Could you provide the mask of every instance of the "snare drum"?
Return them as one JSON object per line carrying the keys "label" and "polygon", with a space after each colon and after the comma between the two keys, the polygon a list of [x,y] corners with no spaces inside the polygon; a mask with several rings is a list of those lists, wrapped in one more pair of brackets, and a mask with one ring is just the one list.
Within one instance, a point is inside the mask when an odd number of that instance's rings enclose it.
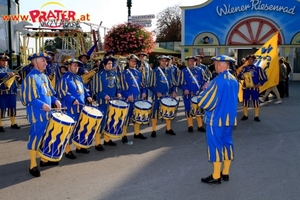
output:
{"label": "snare drum", "polygon": [[198,101],[197,103],[198,96],[194,96],[193,98],[192,96],[191,103],[191,115],[194,116],[200,116],[202,115],[200,107],[198,105]]}
{"label": "snare drum", "polygon": [[140,124],[148,124],[149,122],[149,116],[151,116],[151,112],[152,106],[150,102],[145,100],[146,101],[140,100],[139,100],[134,103],[134,106],[133,115],[132,119],[135,123]]}
{"label": "snare drum", "polygon": [[125,101],[119,100],[110,100],[109,103],[106,115],[106,120],[104,130],[104,134],[112,138],[118,138],[122,137],[123,127],[125,123],[128,112],[129,106]]}
{"label": "snare drum", "polygon": [[97,131],[98,131],[103,115],[101,111],[100,111],[96,108],[88,106],[84,106],[82,110],[79,117],[73,133],[73,141],[74,145],[80,148],[90,148],[92,145],[93,140]]}
{"label": "snare drum", "polygon": [[70,117],[69,116],[62,113],[52,113],[51,118],[48,123],[43,137],[39,146],[38,153],[38,155],[42,158],[47,160],[56,162],[60,161],[62,157],[65,150],[65,147],[69,139],[75,125],[75,121]]}
{"label": "snare drum", "polygon": [[170,97],[165,97],[160,100],[159,117],[163,119],[171,119],[169,120],[175,119],[178,106],[179,103],[177,99]]}

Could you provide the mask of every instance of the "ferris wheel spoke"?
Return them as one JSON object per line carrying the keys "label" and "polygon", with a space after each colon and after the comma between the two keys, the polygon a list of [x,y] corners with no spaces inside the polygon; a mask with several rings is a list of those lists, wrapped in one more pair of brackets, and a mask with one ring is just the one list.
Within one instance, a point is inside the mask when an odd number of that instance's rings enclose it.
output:
{"label": "ferris wheel spoke", "polygon": [[268,37],[273,33],[274,33],[274,30],[272,29],[270,30],[262,37],[258,40],[258,43],[261,43]]}
{"label": "ferris wheel spoke", "polygon": [[247,28],[247,29],[249,33],[251,41],[254,41],[253,31],[251,25],[249,21],[248,20],[246,24]]}
{"label": "ferris wheel spoke", "polygon": [[258,41],[258,39],[262,30],[262,28],[264,24],[262,21],[260,21],[257,31],[255,38],[255,41]]}
{"label": "ferris wheel spoke", "polygon": [[242,38],[249,43],[251,43],[251,40],[244,35],[243,33],[238,30],[234,30],[236,31],[234,32]]}

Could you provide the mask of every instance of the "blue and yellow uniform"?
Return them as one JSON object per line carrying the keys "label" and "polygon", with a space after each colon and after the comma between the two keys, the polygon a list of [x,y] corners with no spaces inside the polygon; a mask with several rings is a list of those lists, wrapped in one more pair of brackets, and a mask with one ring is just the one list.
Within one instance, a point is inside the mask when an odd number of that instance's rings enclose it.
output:
{"label": "blue and yellow uniform", "polygon": [[0,89],[0,132],[5,132],[5,131],[2,125],[2,118],[4,118],[7,111],[8,116],[10,117],[11,123],[11,128],[16,129],[20,129],[20,127],[16,124],[15,120],[16,112],[16,103],[17,89],[17,85],[15,80],[17,75],[11,76],[8,75],[9,72],[13,73],[13,70],[12,70],[5,66],[7,65],[7,60],[9,60],[9,57],[4,54],[3,54],[1,55],[0,56],[0,84],[1,82]]}
{"label": "blue and yellow uniform", "polygon": [[[39,71],[34,67],[29,74],[25,78],[21,87],[21,101],[26,107],[27,118],[30,124],[29,141],[27,147],[29,151],[31,163],[30,166],[30,173],[36,176],[40,176],[39,170],[37,168],[36,159],[38,146],[46,128],[48,121],[51,116],[51,112],[46,112],[42,109],[45,104],[50,107],[52,103],[56,103],[57,99],[55,96],[55,92],[51,85],[47,76],[43,72]],[[47,54],[41,53],[36,53],[32,55],[32,59],[41,57],[47,59]]]}
{"label": "blue and yellow uniform", "polygon": [[[111,69],[106,69],[104,65],[104,69],[96,73],[93,77],[93,88],[92,90],[94,95],[96,95],[96,99],[99,105],[98,107],[99,109],[103,114],[103,116],[100,127],[100,131],[96,133],[95,140],[95,148],[100,151],[104,150],[100,143],[101,135],[102,134],[104,129],[107,116],[108,102],[104,97],[109,96],[111,100],[112,99],[116,98],[120,93],[121,95],[119,80],[116,73]],[[104,137],[104,144],[110,144],[115,145],[110,139],[110,137],[105,134]],[[112,63],[116,60],[112,57],[108,57],[103,60],[103,64],[106,65],[110,60]]]}
{"label": "blue and yellow uniform", "polygon": [[[220,182],[220,170],[222,162],[224,162],[224,167],[223,174],[227,176],[229,172],[230,162],[233,158],[234,149],[232,137],[233,126],[237,126],[237,105],[238,83],[236,79],[229,71],[229,63],[232,59],[227,56],[222,55],[215,57],[216,61],[216,65],[220,66],[222,64],[223,70],[219,69],[218,74],[210,83],[206,89],[198,95],[198,103],[199,107],[204,109],[205,111],[204,121],[206,125],[206,136],[207,144],[208,160],[214,164],[214,172],[212,176],[201,180],[204,182],[208,183],[212,181],[211,183],[216,183]],[[220,62],[227,62],[227,65],[224,66],[225,63],[219,63]]]}
{"label": "blue and yellow uniform", "polygon": [[[259,112],[259,87],[254,87],[257,86],[262,86],[267,80],[267,76],[264,70],[260,67],[253,64],[245,66],[244,66],[238,76],[239,79],[244,79],[244,74],[247,73],[251,73],[252,77],[252,81],[254,85],[252,88],[246,87],[243,88],[243,101],[244,115],[241,120],[247,120],[248,118],[248,108],[250,104],[251,99],[253,104],[255,115],[254,120],[256,121],[260,121],[259,116],[258,118]],[[247,60],[252,58],[254,62],[256,56],[252,55],[248,55]]]}
{"label": "blue and yellow uniform", "polygon": [[[67,114],[75,120],[73,121],[78,121],[79,116],[86,99],[90,96],[88,92],[85,88],[82,81],[82,78],[76,74],[73,73],[69,71],[65,73],[61,79],[59,84],[58,95],[61,101],[63,106],[67,108]],[[68,158],[68,154],[70,154],[71,150],[72,139],[70,139],[68,144],[66,146],[66,155]],[[75,59],[69,59],[65,61],[65,65],[70,65],[73,63],[80,63],[80,61]],[[83,150],[85,149],[79,150],[82,148],[77,147],[76,150],[77,153],[89,153],[88,150]],[[73,103],[77,100],[79,104],[75,105]],[[73,138],[73,134],[78,134],[73,132],[70,138]],[[69,156],[72,157],[76,158],[75,156],[71,155]],[[83,152],[77,152],[79,151],[85,151]]]}
{"label": "blue and yellow uniform", "polygon": [[[179,86],[182,90],[184,94],[184,90],[189,92],[189,94],[183,96],[183,100],[185,108],[185,113],[187,120],[188,126],[188,130],[189,132],[193,132],[193,119],[191,113],[191,101],[192,97],[197,95],[201,92],[202,88],[206,81],[203,76],[202,69],[194,65],[189,67],[189,62],[186,68],[182,69],[179,78]],[[197,121],[198,126],[198,130],[201,131],[205,132],[202,121],[201,116],[195,116]],[[197,58],[193,56],[191,56],[186,58],[187,61],[191,60],[195,60],[193,61],[196,62]]]}
{"label": "blue and yellow uniform", "polygon": [[[165,66],[159,66],[152,70],[152,72],[150,78],[150,83],[149,88],[153,94],[153,103],[152,108],[153,106],[152,115],[152,132],[151,136],[156,138],[156,127],[158,116],[159,111],[160,99],[157,95],[159,93],[163,94],[161,95],[164,96],[169,96],[173,94],[173,93],[177,93],[177,89],[176,82],[172,73],[172,70],[168,68]],[[169,120],[165,120],[166,122],[166,133],[168,134],[175,135],[174,131],[171,128],[171,120],[167,119]],[[170,58],[166,56],[163,55],[158,58],[159,61],[162,60],[162,62],[169,60],[170,60]]]}
{"label": "blue and yellow uniform", "polygon": [[[137,63],[137,68],[142,74],[142,81],[144,86],[148,88],[150,83],[150,75],[152,70],[148,63],[145,61],[143,61],[139,59],[141,61]],[[141,57],[149,56],[146,53],[142,52],[137,54],[139,58],[144,59]],[[146,99],[148,99],[148,89],[147,91],[147,95]]]}
{"label": "blue and yellow uniform", "polygon": [[[128,68],[124,70],[121,75],[121,92],[122,96],[126,99],[128,99],[128,97],[132,95],[133,99],[136,100],[140,100],[143,93],[146,95],[147,91],[147,89],[143,84],[143,80],[142,73],[135,68],[130,68],[125,67]],[[133,114],[134,105],[134,101],[132,102],[126,102],[129,103],[129,108],[127,118],[125,125],[123,129],[123,136],[127,136],[127,128],[130,122],[130,120]],[[146,139],[146,137],[142,135],[139,131],[140,131],[140,124],[136,123],[134,125],[134,136],[136,139],[139,135],[140,138]],[[137,63],[139,60],[135,55],[131,54],[127,59],[128,60],[135,59]]]}
{"label": "blue and yellow uniform", "polygon": [[[67,107],[67,114],[70,116],[76,121],[78,120],[81,109],[84,104],[87,97],[90,97],[89,93],[83,85],[82,78],[79,76],[68,71],[63,76],[60,82],[59,93],[59,98],[61,99],[62,103],[63,106]],[[81,105],[74,105],[73,103],[76,99]]]}
{"label": "blue and yellow uniform", "polygon": [[48,65],[46,66],[46,70],[45,74],[49,77],[50,81],[50,82],[52,86],[56,91],[58,90],[58,86],[60,82],[60,80],[62,76],[62,74],[60,70],[60,66],[58,64],[51,61],[47,61]]}

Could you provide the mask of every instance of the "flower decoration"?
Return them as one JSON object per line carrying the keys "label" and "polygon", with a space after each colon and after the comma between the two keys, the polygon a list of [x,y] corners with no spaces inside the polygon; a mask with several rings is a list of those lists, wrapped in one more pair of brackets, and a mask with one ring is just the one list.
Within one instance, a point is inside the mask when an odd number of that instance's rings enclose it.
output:
{"label": "flower decoration", "polygon": [[141,25],[128,23],[124,23],[126,24],[120,24],[115,26],[110,29],[105,37],[104,48],[105,51],[114,50],[117,54],[122,56],[126,56],[130,54],[135,54],[140,52],[151,53],[155,46],[155,44],[152,33],[144,29]]}

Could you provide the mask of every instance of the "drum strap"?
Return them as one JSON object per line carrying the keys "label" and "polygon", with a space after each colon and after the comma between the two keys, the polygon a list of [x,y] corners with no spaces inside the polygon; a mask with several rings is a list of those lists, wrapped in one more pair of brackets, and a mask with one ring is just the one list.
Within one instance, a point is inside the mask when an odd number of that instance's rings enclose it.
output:
{"label": "drum strap", "polygon": [[195,77],[189,68],[190,67],[186,67],[186,68],[193,80],[196,84],[198,88],[198,90],[200,90],[200,86]]}
{"label": "drum strap", "polygon": [[162,70],[159,66],[158,68],[160,72],[164,78],[167,84],[168,90],[169,92],[169,84],[164,72]]}
{"label": "drum strap", "polygon": [[128,68],[127,71],[131,76],[135,84],[136,85],[139,92],[140,94],[140,89],[138,84],[134,76],[130,70]]}

